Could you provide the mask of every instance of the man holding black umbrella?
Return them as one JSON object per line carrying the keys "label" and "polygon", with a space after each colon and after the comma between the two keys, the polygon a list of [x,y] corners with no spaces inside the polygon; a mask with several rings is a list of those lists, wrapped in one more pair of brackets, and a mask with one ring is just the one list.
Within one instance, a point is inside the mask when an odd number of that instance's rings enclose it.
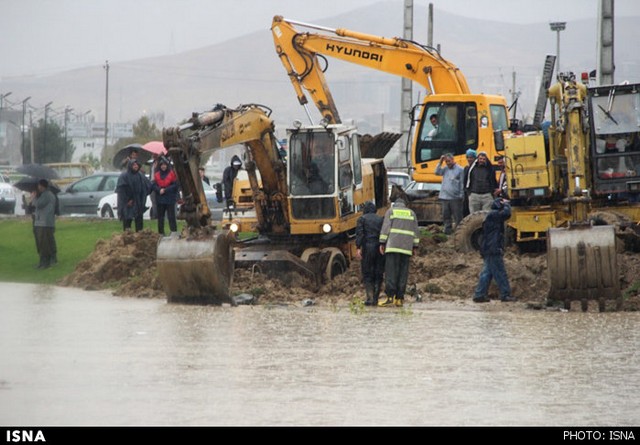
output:
{"label": "man holding black umbrella", "polygon": [[42,179],[38,183],[36,195],[33,204],[35,209],[34,228],[37,248],[40,259],[37,269],[47,269],[57,261],[57,249],[54,234],[55,226],[56,198],[49,188],[48,180]]}

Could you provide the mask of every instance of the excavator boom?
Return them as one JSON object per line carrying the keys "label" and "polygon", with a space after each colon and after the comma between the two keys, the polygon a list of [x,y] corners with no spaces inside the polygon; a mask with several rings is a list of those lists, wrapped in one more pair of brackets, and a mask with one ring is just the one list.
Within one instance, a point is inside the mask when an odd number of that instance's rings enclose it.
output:
{"label": "excavator boom", "polygon": [[[322,68],[318,62],[318,55],[325,55],[369,68],[410,79],[425,87],[427,94],[442,94],[446,93],[469,94],[470,90],[463,74],[454,64],[444,58],[434,49],[409,40],[398,38],[387,38],[348,30],[343,28],[333,29],[286,19],[280,16],[275,16],[271,28],[277,53],[286,69],[301,104],[307,103],[303,88],[308,91],[321,114],[331,123],[340,123],[339,115],[325,79]],[[300,32],[293,25],[324,32],[320,33]]]}
{"label": "excavator boom", "polygon": [[[271,29],[276,51],[291,81],[300,103],[307,106],[307,93],[326,122],[340,122],[340,116],[324,75],[327,63],[320,63],[320,58],[330,57],[408,79],[424,87],[424,103],[414,108],[419,116],[411,119],[411,125],[417,122],[411,149],[411,161],[413,169],[413,179],[419,182],[441,182],[441,177],[435,175],[435,168],[441,156],[446,153],[453,153],[459,163],[465,163],[464,153],[469,149],[487,151],[490,157],[496,154],[494,132],[508,130],[509,123],[506,101],[503,97],[471,93],[465,76],[455,64],[445,58],[434,48],[403,38],[388,38],[349,30],[342,28],[334,29],[286,19],[281,16],[274,16]],[[384,151],[372,143],[367,152],[379,155]],[[386,135],[373,141],[389,144],[393,137]],[[439,125],[433,125],[432,115],[438,120]],[[306,28],[304,33],[295,27]]]}

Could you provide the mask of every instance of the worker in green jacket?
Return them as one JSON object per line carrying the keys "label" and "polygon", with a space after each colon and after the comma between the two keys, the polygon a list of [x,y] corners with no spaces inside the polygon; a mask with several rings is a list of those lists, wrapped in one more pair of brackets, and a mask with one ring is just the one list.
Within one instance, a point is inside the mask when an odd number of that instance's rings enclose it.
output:
{"label": "worker in green jacket", "polygon": [[380,244],[380,251],[385,257],[385,293],[387,297],[386,301],[380,301],[378,306],[403,306],[405,292],[407,284],[410,260],[419,245],[419,229],[416,215],[414,211],[406,207],[405,203],[402,199],[398,198],[385,214],[379,240]]}

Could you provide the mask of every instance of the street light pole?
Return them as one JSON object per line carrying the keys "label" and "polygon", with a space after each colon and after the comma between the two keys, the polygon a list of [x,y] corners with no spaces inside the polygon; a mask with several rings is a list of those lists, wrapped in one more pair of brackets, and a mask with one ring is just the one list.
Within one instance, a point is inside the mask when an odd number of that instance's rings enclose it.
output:
{"label": "street light pole", "polygon": [[21,136],[22,136],[21,143],[21,152],[23,163],[24,165],[25,156],[26,152],[25,151],[25,117],[26,111],[27,101],[31,99],[30,95],[22,101],[22,115]]}
{"label": "street light pole", "polygon": [[32,110],[29,110],[30,122],[29,129],[30,127],[30,153],[31,163],[35,163],[35,151],[34,144],[33,123],[33,117]]}
{"label": "street light pole", "polygon": [[4,99],[13,93],[11,92],[10,92],[0,95],[0,109],[4,108]]}
{"label": "street light pole", "polygon": [[109,64],[108,59],[104,66],[106,73],[106,78],[105,101],[105,117],[104,140],[104,150],[106,150],[107,144],[108,121],[108,107],[109,85]]}
{"label": "street light pole", "polygon": [[52,102],[50,102],[45,105],[44,110],[44,125],[43,132],[44,130],[43,139],[43,147],[42,154],[46,153],[47,149],[47,143],[46,145],[47,137],[47,124],[48,110]]}
{"label": "street light pole", "polygon": [[557,32],[556,53],[556,73],[560,75],[560,32],[566,29],[566,22],[551,22],[550,25],[551,30]]}

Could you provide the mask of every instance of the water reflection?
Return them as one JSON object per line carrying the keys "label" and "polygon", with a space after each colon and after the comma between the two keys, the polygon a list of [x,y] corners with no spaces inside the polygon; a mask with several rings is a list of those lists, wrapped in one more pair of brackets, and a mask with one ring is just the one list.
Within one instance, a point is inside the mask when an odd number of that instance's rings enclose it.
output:
{"label": "water reflection", "polygon": [[4,304],[0,317],[0,417],[5,425],[546,425],[637,425],[640,418],[639,313],[490,312],[476,307],[464,310],[443,310],[424,302],[403,310],[383,309],[354,313],[347,308],[239,307],[235,308],[170,305],[161,300],[138,300],[73,289],[2,283],[0,287]]}

